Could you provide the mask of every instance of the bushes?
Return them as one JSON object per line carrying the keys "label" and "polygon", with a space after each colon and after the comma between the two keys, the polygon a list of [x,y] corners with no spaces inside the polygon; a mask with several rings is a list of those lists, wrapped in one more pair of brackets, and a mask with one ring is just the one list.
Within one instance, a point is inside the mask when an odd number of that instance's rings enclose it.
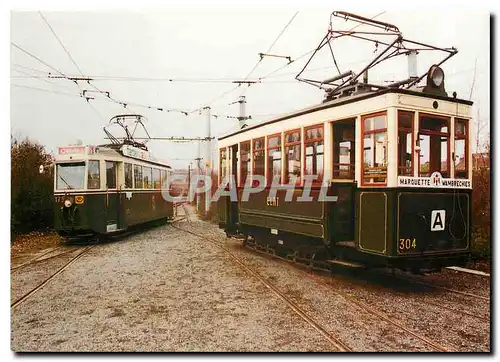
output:
{"label": "bushes", "polygon": [[[47,228],[52,226],[53,218],[53,174],[52,157],[46,153],[43,146],[28,139],[20,141],[16,139],[11,139],[11,233],[27,232]],[[43,175],[39,173],[40,165],[44,165],[44,170]]]}
{"label": "bushes", "polygon": [[473,170],[473,192],[472,196],[473,218],[474,235],[473,250],[474,257],[479,258],[490,258],[491,223],[491,204],[490,179],[491,175],[490,160],[490,151],[488,146],[487,153],[478,155],[479,159],[475,160],[475,166]]}

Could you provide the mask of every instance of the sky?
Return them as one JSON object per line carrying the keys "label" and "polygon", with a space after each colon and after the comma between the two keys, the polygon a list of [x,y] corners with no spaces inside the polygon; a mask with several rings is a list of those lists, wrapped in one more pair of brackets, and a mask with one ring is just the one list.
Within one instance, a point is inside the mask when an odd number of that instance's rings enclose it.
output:
{"label": "sky", "polygon": [[[151,137],[204,137],[208,136],[207,115],[194,110],[210,104],[213,117],[211,123],[212,137],[239,127],[236,118],[240,108],[235,103],[240,95],[245,95],[251,124],[261,122],[275,116],[323,102],[323,91],[294,79],[309,57],[305,56],[287,66],[287,59],[266,57],[260,62],[258,53],[265,53],[275,41],[270,53],[296,58],[316,47],[328,29],[332,7],[320,8],[261,8],[241,9],[225,8],[203,9],[188,8],[184,9],[72,11],[12,11],[10,25],[10,71],[10,104],[11,134],[16,137],[28,137],[43,144],[49,152],[80,140],[85,144],[103,143],[105,135],[102,129],[116,114],[139,113],[146,117],[145,125]],[[449,94],[456,90],[458,97],[474,101],[473,116],[474,149],[478,115],[481,122],[479,145],[484,145],[489,138],[490,92],[490,14],[485,11],[439,9],[433,12],[402,10],[386,11],[382,8],[368,10],[344,9],[361,15],[397,25],[406,38],[443,47],[456,47],[459,53],[443,64],[446,88]],[[197,142],[179,143],[158,140],[148,142],[148,147],[158,157],[170,160],[175,168],[184,167],[197,156]],[[340,69],[358,71],[374,54],[374,45],[362,46],[342,40],[332,43]],[[391,81],[407,78],[407,64],[404,58],[369,74],[371,82]],[[320,53],[309,66],[308,76],[322,79],[337,74],[329,53]],[[80,81],[79,86],[66,79],[48,78],[48,72],[55,73],[55,69],[69,76],[83,76],[95,79],[89,84]],[[96,92],[86,93],[96,99],[87,101],[78,95],[84,90],[96,90],[109,91],[113,99],[127,104],[127,109]],[[418,54],[418,72],[423,73],[437,59],[426,54]],[[245,79],[253,68],[248,80],[256,80],[272,73],[258,84],[237,87],[232,81]],[[346,30],[356,24],[335,20],[334,25]],[[111,128],[114,135],[119,135],[118,128]],[[191,112],[187,117],[176,110]],[[136,137],[146,136],[138,131]]]}

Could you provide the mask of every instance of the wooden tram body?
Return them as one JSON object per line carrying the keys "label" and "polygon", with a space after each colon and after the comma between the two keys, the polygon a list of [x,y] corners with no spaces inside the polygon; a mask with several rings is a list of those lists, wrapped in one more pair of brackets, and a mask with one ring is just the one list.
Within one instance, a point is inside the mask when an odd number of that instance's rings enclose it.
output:
{"label": "wooden tram body", "polygon": [[157,220],[166,220],[173,217],[173,204],[162,196],[163,188],[171,174],[170,166],[152,158],[146,150],[123,144],[117,144],[98,146],[76,146],[60,147],[55,158],[54,188],[55,204],[55,228],[60,235],[72,237],[119,233],[135,226]]}
{"label": "wooden tram body", "polygon": [[[409,89],[370,89],[336,99],[219,137],[219,184],[226,177],[234,176],[239,201],[231,201],[227,195],[218,200],[218,218],[220,227],[229,235],[244,234],[247,243],[250,239],[261,249],[309,260],[319,257],[325,260],[354,262],[379,267],[389,267],[413,270],[436,270],[447,265],[462,265],[469,259],[471,242],[471,225],[472,157],[469,145],[472,102],[448,96],[445,92],[426,92],[421,88]],[[280,178],[280,186],[288,184],[292,175],[298,176],[291,201],[285,201],[287,188],[270,197],[269,193],[273,175]],[[250,193],[247,201],[241,200],[244,186],[256,174],[263,175],[267,182],[266,188],[259,193]],[[318,174],[320,178],[312,183],[311,194],[313,202],[299,201],[304,192],[305,176],[309,174]],[[337,201],[317,201],[323,185],[328,196],[337,196]]]}

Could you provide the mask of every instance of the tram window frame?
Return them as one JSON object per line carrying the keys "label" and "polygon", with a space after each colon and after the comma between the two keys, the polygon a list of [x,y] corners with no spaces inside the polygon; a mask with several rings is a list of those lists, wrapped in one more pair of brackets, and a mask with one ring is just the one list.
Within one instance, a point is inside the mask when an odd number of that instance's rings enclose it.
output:
{"label": "tram window frame", "polygon": [[161,182],[160,169],[156,168],[152,168],[152,172],[153,188],[156,189],[160,189],[161,187]]}
{"label": "tram window frame", "polygon": [[165,186],[166,181],[166,177],[167,173],[165,169],[160,169],[160,189],[166,189],[166,184]]}
{"label": "tram window frame", "polygon": [[143,187],[143,176],[142,165],[134,164],[134,185],[136,189],[142,189]]}
{"label": "tram window frame", "polygon": [[[325,150],[324,135],[325,133],[324,124],[309,126],[304,128],[304,158],[303,173],[304,177],[307,175],[317,175],[317,178],[313,180],[313,184],[317,183],[321,183],[323,179],[325,167]],[[308,138],[308,132],[315,129],[321,130],[321,137],[314,137]],[[308,170],[308,159],[311,158],[312,164],[312,170],[310,173]],[[312,146],[312,154],[308,155],[308,148]],[[322,152],[320,153],[317,152],[318,146],[322,146]],[[321,170],[322,171],[318,172],[318,167],[320,163],[321,163]],[[318,156],[321,156],[321,162],[318,163]]]}
{"label": "tram window frame", "polygon": [[[294,174],[289,172],[289,164],[291,160],[289,158],[289,150],[298,147],[298,154],[299,158],[298,161],[299,165],[298,166],[298,170],[299,174],[295,176],[297,176],[296,180],[296,184],[300,184],[302,180],[302,139],[301,130],[300,128],[291,130],[285,132],[284,135],[285,140],[284,145],[285,154],[284,161],[284,183],[289,183],[290,179],[290,174]],[[289,141],[288,138],[290,136],[294,134],[298,134],[298,140]]]}
{"label": "tram window frame", "polygon": [[[415,112],[399,110],[397,114],[398,116],[398,131],[397,135],[398,139],[397,160],[397,176],[414,176],[414,166],[413,157],[415,149],[414,121],[415,117]],[[402,117],[407,117],[410,116],[410,128],[405,127],[401,124]],[[408,139],[402,141],[401,135],[408,137],[408,134],[412,136],[409,144],[410,150],[408,155]],[[409,159],[404,159],[401,152],[403,149],[401,145],[406,145],[405,152],[407,158],[409,155]],[[410,165],[409,170],[404,161],[409,161]]]}
{"label": "tram window frame", "polygon": [[[387,111],[378,112],[364,115],[361,116],[361,148],[362,152],[361,157],[361,182],[362,186],[369,186],[382,187],[387,185],[388,171],[388,143],[387,134],[388,118]],[[379,168],[381,169],[385,168],[385,177],[383,182],[375,181],[375,179],[383,178],[381,177],[373,177],[365,176],[365,172],[368,168],[365,164],[365,135],[371,135],[375,135],[372,137],[376,138],[378,134],[384,134],[385,136],[385,157],[385,166],[384,165],[380,167],[375,166],[371,167],[375,169]],[[365,123],[367,119],[375,118],[380,116],[384,116],[385,123],[385,127],[381,128],[376,128],[374,123],[374,129],[366,130]],[[372,158],[376,160],[376,148],[373,143],[370,147],[373,154]],[[367,182],[367,180],[374,180],[373,182]]]}
{"label": "tram window frame", "polygon": [[[454,140],[455,148],[453,157],[454,165],[454,177],[456,178],[467,179],[469,174],[469,156],[468,158],[469,150],[469,138],[468,140],[469,132],[469,120],[460,118],[455,118],[455,136]],[[458,163],[454,160],[457,156],[456,151],[457,153],[457,141],[464,141],[464,169],[459,169],[457,174],[457,165],[461,165],[460,158],[457,159]],[[460,122],[464,122],[464,133],[458,133],[459,127],[457,127]]]}
{"label": "tram window frame", "polygon": [[[349,118],[345,119],[340,119],[332,122],[333,141],[332,162],[332,179],[341,180],[355,180],[355,170],[356,160],[355,162],[356,144],[355,140],[356,134],[355,130],[356,124],[356,118]],[[349,163],[341,163],[340,161],[341,151],[340,151],[342,143],[349,143]],[[345,133],[348,129],[352,128],[352,139],[344,138]],[[347,170],[343,169],[342,166],[348,166]],[[338,143],[338,152],[336,149]]]}
{"label": "tram window frame", "polygon": [[[114,161],[110,161],[106,160],[105,162],[106,182],[106,189],[111,189],[113,190],[118,188],[118,162]],[[109,176],[113,175],[114,181],[114,186],[110,188],[110,179],[113,179],[109,177]],[[110,168],[108,167],[111,163],[112,167]],[[114,169],[114,172],[109,171]]]}
{"label": "tram window frame", "polygon": [[[279,161],[279,177],[278,184],[281,184],[282,180],[281,174],[282,170],[282,159],[283,161],[282,152],[281,133],[278,133],[267,136],[266,146],[267,168],[267,181],[268,185],[272,184],[275,172],[274,166],[275,162],[273,161]],[[274,140],[278,140],[277,145],[269,146],[271,142],[270,141]],[[279,159],[270,158],[273,157],[274,153],[279,154]],[[272,151],[272,153],[269,152]]]}
{"label": "tram window frame", "polygon": [[[266,143],[265,142],[265,137],[260,137],[262,138],[257,138],[252,140],[253,147],[252,154],[252,175],[256,175],[265,176],[265,159],[266,155],[265,150]],[[262,147],[259,148],[255,147],[258,145]]]}
{"label": "tram window frame", "polygon": [[152,189],[153,184],[152,179],[152,168],[148,166],[143,166],[143,173],[142,171],[143,177],[143,189]]}
{"label": "tram window frame", "polygon": [[251,142],[249,141],[245,141],[240,143],[240,180],[239,184],[243,187],[245,184],[246,180],[250,174],[249,166],[251,158],[250,148],[251,144]]}
{"label": "tram window frame", "polygon": [[[418,154],[418,177],[429,177],[434,172],[439,172],[443,178],[451,178],[450,166],[451,128],[451,118],[444,116],[426,113],[419,113],[419,124],[417,138],[419,147]],[[439,170],[432,169],[431,157],[435,157],[436,153],[431,151],[430,142],[431,144],[431,137],[440,137],[441,143],[443,137],[446,137],[446,171],[442,170],[443,161],[439,159]],[[423,119],[426,118],[430,118],[436,120],[445,121],[447,132],[426,129],[422,129]],[[422,150],[422,142],[424,139],[420,137],[429,137],[429,151],[428,149],[429,157],[429,171],[422,172],[421,166]],[[442,147],[441,146],[439,154],[441,156]]]}
{"label": "tram window frame", "polygon": [[228,169],[227,164],[228,151],[226,147],[224,147],[219,149],[219,186],[227,175],[227,173]]}
{"label": "tram window frame", "polygon": [[[88,161],[87,170],[87,189],[100,189],[101,185],[100,180],[101,182],[100,173],[100,160],[90,160]],[[97,177],[95,180],[91,180],[91,163],[97,163],[97,166],[96,171]],[[92,183],[92,181],[95,181],[95,184]]]}
{"label": "tram window frame", "polygon": [[124,162],[124,188],[129,189],[133,189],[133,179],[134,181],[133,172],[133,164],[131,163]]}

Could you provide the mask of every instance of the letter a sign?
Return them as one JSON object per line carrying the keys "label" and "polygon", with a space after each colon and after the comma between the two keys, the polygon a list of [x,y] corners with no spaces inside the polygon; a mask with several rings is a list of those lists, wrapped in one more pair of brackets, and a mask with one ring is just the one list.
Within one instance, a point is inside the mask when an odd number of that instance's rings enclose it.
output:
{"label": "letter a sign", "polygon": [[444,210],[432,210],[431,215],[431,231],[443,231],[445,228],[445,219],[446,211]]}

